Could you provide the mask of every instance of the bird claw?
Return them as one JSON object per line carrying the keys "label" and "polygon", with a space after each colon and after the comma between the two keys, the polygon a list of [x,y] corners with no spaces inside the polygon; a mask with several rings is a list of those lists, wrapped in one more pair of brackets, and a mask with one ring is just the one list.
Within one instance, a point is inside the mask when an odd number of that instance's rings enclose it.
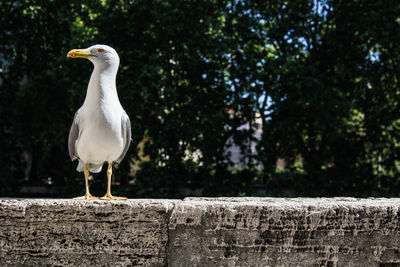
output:
{"label": "bird claw", "polygon": [[120,197],[114,196],[110,194],[107,194],[99,199],[104,200],[125,200],[128,198],[124,197]]}
{"label": "bird claw", "polygon": [[99,197],[92,196],[90,193],[88,193],[83,196],[73,198],[73,200],[88,200],[99,199]]}

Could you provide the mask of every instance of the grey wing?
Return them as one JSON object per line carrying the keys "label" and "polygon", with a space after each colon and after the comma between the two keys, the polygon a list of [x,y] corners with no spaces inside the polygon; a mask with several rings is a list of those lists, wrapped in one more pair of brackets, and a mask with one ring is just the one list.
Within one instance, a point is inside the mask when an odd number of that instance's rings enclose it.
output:
{"label": "grey wing", "polygon": [[120,163],[126,154],[130,145],[131,139],[131,125],[130,120],[127,114],[125,112],[122,117],[122,132],[124,136],[124,149],[120,156],[119,157],[115,162]]}
{"label": "grey wing", "polygon": [[79,137],[79,131],[78,116],[78,112],[76,112],[72,125],[69,132],[68,143],[68,147],[69,153],[71,160],[74,160],[78,158],[78,156],[76,150],[76,144],[77,140]]}

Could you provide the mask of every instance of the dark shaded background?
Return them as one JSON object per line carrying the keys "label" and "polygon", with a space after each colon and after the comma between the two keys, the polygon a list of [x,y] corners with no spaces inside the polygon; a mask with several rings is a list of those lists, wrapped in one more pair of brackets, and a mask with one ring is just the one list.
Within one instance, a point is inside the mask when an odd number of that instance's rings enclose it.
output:
{"label": "dark shaded background", "polygon": [[[115,170],[113,190],[129,197],[182,197],[187,195],[264,196],[399,196],[400,96],[399,80],[400,48],[400,1],[339,0],[335,1],[123,1],[33,1],[4,1],[0,1],[0,152],[0,196],[74,197],[84,190],[82,174],[75,171],[77,162],[70,162],[67,150],[68,131],[75,112],[83,102],[92,65],[88,61],[66,59],[69,49],[86,47],[98,43],[109,44],[118,51],[121,61],[117,82],[120,99],[132,121],[133,142],[126,158]],[[230,140],[242,148],[243,160],[239,166],[230,161],[227,144]],[[105,173],[101,172],[92,182],[93,194],[102,195],[105,190]],[[260,138],[255,137],[255,131],[263,131]]]}

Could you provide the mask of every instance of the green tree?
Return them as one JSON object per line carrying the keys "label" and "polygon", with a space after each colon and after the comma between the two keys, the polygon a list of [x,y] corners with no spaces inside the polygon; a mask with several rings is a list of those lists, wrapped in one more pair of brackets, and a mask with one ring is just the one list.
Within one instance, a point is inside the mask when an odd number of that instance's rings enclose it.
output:
{"label": "green tree", "polygon": [[[54,185],[63,189],[58,195],[69,196],[76,194],[83,179],[69,160],[66,145],[67,134],[75,111],[82,104],[91,67],[89,62],[70,62],[65,56],[69,49],[87,47],[96,43],[109,44],[119,52],[121,62],[117,83],[120,100],[131,118],[133,129],[133,142],[128,154],[114,174],[129,197],[181,197],[187,195],[251,195],[261,188],[264,195],[352,195],[357,196],[398,195],[399,179],[399,93],[398,80],[400,5],[397,1],[346,1],[342,0],[294,1],[273,0],[263,1],[209,1],[197,2],[178,0],[137,1],[93,0],[82,3],[78,1],[5,1],[0,2],[0,58],[2,62],[0,97],[0,146],[3,152],[0,158],[3,168],[0,173],[1,195],[15,195],[22,184],[41,185],[47,177],[52,177]],[[240,168],[234,165],[227,150],[227,142],[232,141],[243,150],[245,157]],[[262,139],[255,138],[255,121],[261,121]],[[276,162],[278,158],[286,160],[285,170],[277,169]],[[135,164],[141,168],[131,178],[130,165]],[[251,152],[251,143],[257,143],[258,155]],[[27,182],[19,181],[29,169]],[[104,183],[101,173],[94,183]]]}

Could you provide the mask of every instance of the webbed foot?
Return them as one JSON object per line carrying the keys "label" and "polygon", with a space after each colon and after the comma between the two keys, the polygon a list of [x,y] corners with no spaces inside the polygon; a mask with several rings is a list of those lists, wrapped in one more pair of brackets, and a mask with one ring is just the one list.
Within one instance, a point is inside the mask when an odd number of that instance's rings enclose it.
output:
{"label": "webbed foot", "polygon": [[102,200],[125,200],[128,198],[124,197],[120,197],[114,196],[110,194],[104,194],[106,195],[100,198]]}
{"label": "webbed foot", "polygon": [[73,198],[73,200],[88,200],[99,199],[99,197],[92,196],[90,193],[87,193],[83,196]]}

